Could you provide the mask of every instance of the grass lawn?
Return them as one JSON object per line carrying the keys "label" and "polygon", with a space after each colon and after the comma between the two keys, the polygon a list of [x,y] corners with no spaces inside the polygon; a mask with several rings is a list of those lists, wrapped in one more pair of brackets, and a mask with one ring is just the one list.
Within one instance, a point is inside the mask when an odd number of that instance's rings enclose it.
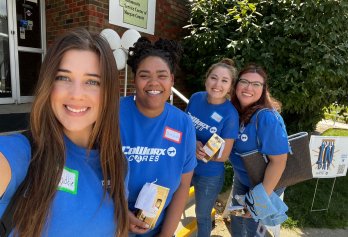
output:
{"label": "grass lawn", "polygon": [[[288,214],[289,218],[282,226],[290,228],[295,227],[334,228],[343,228],[348,227],[348,176],[344,177],[337,177],[328,211],[318,211],[312,212],[310,211],[311,207],[316,183],[318,179],[315,179],[301,183],[286,189],[285,194],[285,202],[289,208]],[[319,179],[317,191],[313,209],[326,209],[328,204],[332,185],[335,179],[331,178],[329,179]],[[348,129],[329,129],[321,135],[334,136],[348,136]]]}
{"label": "grass lawn", "polygon": [[320,135],[327,136],[348,136],[348,129],[332,128],[331,128],[327,130]]}

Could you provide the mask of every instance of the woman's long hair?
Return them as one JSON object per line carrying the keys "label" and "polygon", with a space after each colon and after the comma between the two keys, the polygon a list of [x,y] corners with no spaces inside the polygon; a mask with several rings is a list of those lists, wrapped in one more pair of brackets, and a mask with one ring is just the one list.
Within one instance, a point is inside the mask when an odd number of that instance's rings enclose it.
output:
{"label": "woman's long hair", "polygon": [[14,218],[15,224],[15,233],[21,236],[36,237],[44,233],[52,202],[56,193],[57,187],[60,180],[65,162],[65,147],[63,137],[63,127],[56,118],[51,107],[50,97],[59,65],[65,52],[69,50],[86,50],[96,53],[100,58],[101,85],[100,112],[90,135],[88,149],[95,148],[99,150],[104,183],[110,182],[110,186],[104,185],[104,199],[107,191],[114,202],[115,223],[117,223],[117,230],[114,236],[128,236],[128,210],[125,195],[124,180],[127,169],[127,162],[123,156],[121,148],[118,116],[119,112],[119,84],[115,61],[111,50],[106,40],[96,34],[90,34],[86,29],[76,29],[59,38],[48,51],[42,64],[30,118],[30,129],[33,137],[34,149],[24,186],[24,192],[16,201]]}
{"label": "woman's long hair", "polygon": [[[268,82],[267,84],[268,78],[265,69],[258,65],[253,63],[247,65],[239,72],[238,76],[238,80],[236,80],[232,89],[231,95],[231,101],[239,113],[240,118],[240,122],[245,124],[249,123],[252,116],[256,111],[262,108],[276,109],[276,110],[280,111],[281,107],[281,103],[275,99],[271,97],[268,87]],[[237,87],[239,78],[246,73],[256,73],[261,76],[264,80],[264,84],[262,90],[262,94],[259,100],[243,109],[242,108],[238,99],[235,92]]]}

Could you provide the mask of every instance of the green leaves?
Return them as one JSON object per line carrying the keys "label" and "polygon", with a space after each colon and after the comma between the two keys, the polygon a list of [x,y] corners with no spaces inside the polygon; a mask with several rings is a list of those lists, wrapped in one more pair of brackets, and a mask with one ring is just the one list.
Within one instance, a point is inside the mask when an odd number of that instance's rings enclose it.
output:
{"label": "green leaves", "polygon": [[189,29],[192,33],[183,40],[186,56],[182,66],[187,72],[191,82],[202,79],[208,67],[223,57],[230,57],[235,59],[238,66],[242,67],[245,63],[256,62],[266,67],[269,74],[271,92],[273,96],[281,101],[283,105],[283,114],[287,124],[291,129],[290,133],[300,130],[311,131],[319,120],[323,118],[322,108],[330,105],[335,101],[339,101],[344,104],[348,105],[348,61],[348,6],[345,1],[315,0],[300,1],[290,0],[256,1],[247,0],[239,1],[196,1],[191,2],[192,9]]}

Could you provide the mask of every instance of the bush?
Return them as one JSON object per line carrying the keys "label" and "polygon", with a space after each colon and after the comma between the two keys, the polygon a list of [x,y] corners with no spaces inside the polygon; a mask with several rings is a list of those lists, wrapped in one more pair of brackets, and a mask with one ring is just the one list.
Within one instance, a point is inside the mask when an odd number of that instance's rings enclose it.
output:
{"label": "bush", "polygon": [[224,167],[225,165],[225,178],[223,187],[221,191],[221,193],[222,193],[230,189],[231,189],[233,181],[233,170],[232,166],[230,162],[225,162]]}
{"label": "bush", "polygon": [[337,103],[333,103],[335,104],[332,104],[328,107],[324,108],[324,113],[325,119],[333,120],[336,121],[344,123],[348,123],[348,107],[339,105]]}
{"label": "bush", "polygon": [[182,67],[186,72],[188,82],[194,90],[201,89],[201,81],[207,68],[213,63],[224,57],[234,58],[239,67],[248,62],[255,62],[264,66],[268,71],[270,79],[270,89],[273,96],[283,103],[283,115],[290,133],[301,130],[313,131],[317,122],[324,118],[324,108],[335,102],[344,105],[348,105],[348,95],[347,91],[348,81],[348,4],[344,1],[325,0],[321,1],[313,0],[304,1],[286,0],[261,1],[193,0],[191,4],[191,16],[190,23],[187,27],[191,33],[183,41],[185,52],[182,62]]}

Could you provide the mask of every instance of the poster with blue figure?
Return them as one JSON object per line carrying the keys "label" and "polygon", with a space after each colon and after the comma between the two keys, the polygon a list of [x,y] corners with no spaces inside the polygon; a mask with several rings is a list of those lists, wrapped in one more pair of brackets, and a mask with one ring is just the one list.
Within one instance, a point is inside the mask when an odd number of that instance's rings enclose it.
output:
{"label": "poster with blue figure", "polygon": [[328,136],[316,136],[312,135],[310,141],[310,150],[312,165],[312,172],[314,178],[332,178],[342,176],[346,176],[347,172],[348,164],[348,137]]}

